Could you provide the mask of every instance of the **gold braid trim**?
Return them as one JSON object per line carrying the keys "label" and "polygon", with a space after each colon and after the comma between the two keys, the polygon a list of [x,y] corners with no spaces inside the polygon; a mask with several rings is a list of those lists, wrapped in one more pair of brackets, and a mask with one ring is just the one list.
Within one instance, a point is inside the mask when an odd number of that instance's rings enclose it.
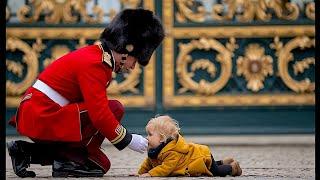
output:
{"label": "gold braid trim", "polygon": [[116,144],[123,140],[124,136],[125,138],[126,133],[126,129],[122,126],[119,126],[115,129],[117,130],[115,130],[118,135],[117,137],[110,141],[112,144]]}

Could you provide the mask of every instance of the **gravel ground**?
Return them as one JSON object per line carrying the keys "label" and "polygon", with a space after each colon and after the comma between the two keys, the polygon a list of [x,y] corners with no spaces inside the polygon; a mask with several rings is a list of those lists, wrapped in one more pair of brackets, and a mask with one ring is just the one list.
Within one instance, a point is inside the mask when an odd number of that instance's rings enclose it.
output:
{"label": "gravel ground", "polygon": [[[230,155],[239,161],[243,172],[242,176],[238,177],[200,177],[200,179],[291,179],[315,179],[315,144],[296,144],[298,145],[290,144],[276,145],[220,145],[210,146],[210,147],[216,160]],[[129,149],[124,149],[122,152],[113,147],[104,143],[103,147],[104,151],[108,156],[112,163],[111,169],[109,171],[103,178],[89,178],[92,179],[141,179],[141,178],[130,176],[129,175],[137,172],[140,164],[146,156],[146,154],[135,153]],[[51,166],[30,165],[32,166],[28,169],[35,171],[37,175],[36,179],[47,179],[52,178],[51,173]],[[13,173],[10,156],[7,151],[6,162],[6,179],[20,179]],[[170,179],[176,178],[179,179],[199,179],[199,177],[171,177]],[[169,179],[167,178],[151,178],[153,179]],[[75,178],[67,178],[71,180]],[[149,178],[143,178],[146,179],[151,179]]]}

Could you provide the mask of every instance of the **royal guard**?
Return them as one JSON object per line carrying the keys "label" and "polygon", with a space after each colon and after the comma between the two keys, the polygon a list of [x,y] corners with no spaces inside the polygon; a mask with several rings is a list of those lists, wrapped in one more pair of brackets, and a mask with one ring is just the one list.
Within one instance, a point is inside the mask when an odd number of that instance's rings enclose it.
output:
{"label": "royal guard", "polygon": [[52,165],[52,176],[57,177],[66,177],[70,176],[81,177],[96,177],[103,176],[109,169],[111,164],[108,158],[99,148],[106,137],[119,151],[127,147],[141,153],[146,152],[148,141],[140,135],[131,133],[120,123],[124,113],[124,107],[118,100],[108,100],[106,88],[112,80],[112,72],[121,73],[134,69],[137,61],[140,66],[147,66],[152,54],[162,41],[164,37],[164,31],[160,21],[151,11],[142,9],[126,9],[116,15],[103,31],[100,37],[101,44],[87,46],[69,53],[56,60],[41,73],[32,87],[28,88],[17,110],[16,116],[10,122],[21,135],[29,137],[33,143],[19,140],[7,143],[8,150],[12,160],[13,170],[18,177],[36,177],[35,172],[26,170],[31,164]]}

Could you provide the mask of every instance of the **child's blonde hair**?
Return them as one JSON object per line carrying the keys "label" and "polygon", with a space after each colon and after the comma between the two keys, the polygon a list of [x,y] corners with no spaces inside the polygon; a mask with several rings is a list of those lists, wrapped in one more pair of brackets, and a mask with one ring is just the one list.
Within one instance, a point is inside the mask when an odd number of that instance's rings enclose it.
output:
{"label": "child's blonde hair", "polygon": [[156,115],[155,117],[150,119],[146,126],[146,128],[150,125],[152,125],[154,127],[155,131],[159,133],[163,139],[161,139],[165,141],[171,138],[172,139],[177,139],[180,131],[179,124],[176,120],[167,115]]}

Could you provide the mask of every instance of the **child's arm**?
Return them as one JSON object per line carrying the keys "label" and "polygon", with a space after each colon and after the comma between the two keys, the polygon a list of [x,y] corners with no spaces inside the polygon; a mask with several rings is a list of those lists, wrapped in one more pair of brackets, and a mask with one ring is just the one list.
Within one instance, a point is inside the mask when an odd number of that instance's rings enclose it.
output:
{"label": "child's arm", "polygon": [[152,165],[149,158],[146,158],[140,167],[139,171],[138,172],[139,175],[146,173],[150,170],[152,169]]}
{"label": "child's arm", "polygon": [[171,153],[167,153],[165,158],[164,159],[161,165],[155,167],[148,171],[148,173],[152,176],[160,176],[165,177],[170,175],[175,169],[176,168],[181,155],[180,153],[174,152],[169,152]]}

